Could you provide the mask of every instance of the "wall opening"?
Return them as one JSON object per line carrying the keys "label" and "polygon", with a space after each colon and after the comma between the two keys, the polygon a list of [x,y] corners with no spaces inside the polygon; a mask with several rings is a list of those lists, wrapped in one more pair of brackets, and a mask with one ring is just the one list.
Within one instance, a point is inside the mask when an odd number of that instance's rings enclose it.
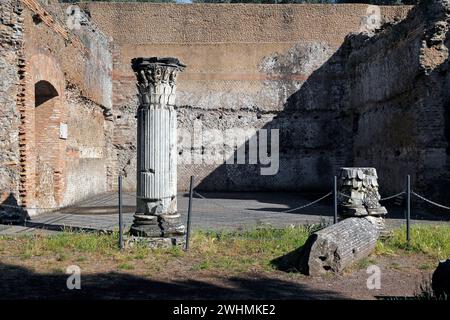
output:
{"label": "wall opening", "polygon": [[60,118],[59,109],[60,97],[54,86],[49,81],[40,81],[35,84],[35,148],[36,152],[35,187],[35,196],[37,207],[45,209],[57,207],[58,203],[57,196],[59,189],[61,171],[59,167],[60,158],[59,153],[59,136]]}

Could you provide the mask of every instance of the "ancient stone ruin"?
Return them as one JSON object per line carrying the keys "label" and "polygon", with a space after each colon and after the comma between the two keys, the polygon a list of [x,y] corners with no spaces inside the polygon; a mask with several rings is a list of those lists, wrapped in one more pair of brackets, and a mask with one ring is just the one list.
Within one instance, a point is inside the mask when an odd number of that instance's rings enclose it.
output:
{"label": "ancient stone ruin", "polygon": [[375,248],[379,235],[379,231],[376,225],[368,218],[347,218],[340,222],[316,232],[309,238],[298,254],[297,260],[291,261],[299,271],[308,275],[315,276],[330,272],[338,273],[343,271],[346,267],[371,254]]}
{"label": "ancient stone ruin", "polygon": [[375,248],[377,240],[384,229],[384,216],[388,211],[379,204],[379,198],[376,168],[345,168],[340,169],[340,179],[339,192],[341,196],[340,207],[340,215],[344,220],[313,233],[302,247],[281,258],[276,263],[281,269],[295,269],[305,274],[315,276],[330,272],[338,273],[357,261],[371,254]]}
{"label": "ancient stone ruin", "polygon": [[[150,171],[136,175],[136,170],[156,169],[139,162],[136,110],[136,77],[129,63],[133,57],[173,56],[190,66],[177,80],[176,125],[178,132],[185,132],[177,147],[177,179],[161,171],[161,179],[171,186],[163,188],[164,195],[150,194],[144,185],[138,194],[146,197],[139,201],[134,230],[141,232],[152,215],[176,213],[173,194],[188,190],[190,176],[195,174],[198,190],[215,191],[330,191],[330,177],[338,174],[341,167],[377,167],[379,188],[389,195],[404,187],[404,176],[410,173],[413,189],[449,206],[450,176],[449,93],[448,42],[449,0],[425,0],[416,6],[369,6],[365,4],[313,5],[184,5],[141,3],[61,3],[55,0],[1,0],[0,5],[0,204],[20,207],[27,217],[58,209],[95,195],[117,190],[118,175],[122,175],[124,191],[134,192],[151,175]],[[193,158],[210,152],[217,141],[196,133],[198,123],[204,128],[222,133],[234,128],[279,129],[279,170],[273,175],[261,176],[258,164],[194,163]],[[382,214],[383,209],[370,201],[377,198],[376,185],[366,185],[358,177],[347,191],[352,200],[341,198],[349,214]],[[374,198],[359,199],[360,188],[371,188]],[[169,144],[166,155],[175,153]],[[244,148],[250,141],[245,141],[236,148]],[[189,144],[190,140],[198,140],[198,145]]]}
{"label": "ancient stone ruin", "polygon": [[378,191],[378,178],[375,168],[341,168],[338,185],[341,211],[342,215],[347,217],[376,216],[384,216],[387,212],[386,208],[380,205],[379,201],[381,197]]}
{"label": "ancient stone ruin", "polygon": [[186,229],[180,221],[180,216],[177,212],[177,118],[175,107],[176,87],[177,74],[186,67],[175,58],[153,58],[136,58],[132,60],[132,67],[136,75],[139,100],[139,106],[137,112],[137,166],[136,211],[133,224],[130,231],[132,235],[150,237],[157,237],[183,236]]}

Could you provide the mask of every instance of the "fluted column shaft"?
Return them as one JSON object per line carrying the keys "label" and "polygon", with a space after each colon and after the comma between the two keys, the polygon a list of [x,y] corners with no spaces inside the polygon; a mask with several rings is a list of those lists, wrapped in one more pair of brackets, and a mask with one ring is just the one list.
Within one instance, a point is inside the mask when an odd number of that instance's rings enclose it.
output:
{"label": "fluted column shaft", "polygon": [[177,211],[177,119],[175,107],[176,79],[178,73],[184,69],[184,65],[174,58],[136,58],[132,60],[132,67],[137,77],[137,83],[139,102],[137,114],[137,206],[134,222],[131,230],[132,234],[141,236],[162,237],[184,234],[184,226],[180,223]]}

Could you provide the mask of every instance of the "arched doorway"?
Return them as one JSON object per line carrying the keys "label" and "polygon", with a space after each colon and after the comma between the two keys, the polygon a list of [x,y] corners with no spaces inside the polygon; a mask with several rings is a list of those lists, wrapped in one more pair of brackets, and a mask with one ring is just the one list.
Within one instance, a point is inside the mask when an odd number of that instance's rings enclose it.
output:
{"label": "arched doorway", "polygon": [[58,92],[52,84],[47,81],[42,80],[35,83],[35,152],[36,156],[35,197],[38,207],[45,209],[57,207],[58,203],[57,195],[59,186],[60,175],[59,164],[60,159],[59,154],[59,134],[60,120],[59,109],[60,98]]}

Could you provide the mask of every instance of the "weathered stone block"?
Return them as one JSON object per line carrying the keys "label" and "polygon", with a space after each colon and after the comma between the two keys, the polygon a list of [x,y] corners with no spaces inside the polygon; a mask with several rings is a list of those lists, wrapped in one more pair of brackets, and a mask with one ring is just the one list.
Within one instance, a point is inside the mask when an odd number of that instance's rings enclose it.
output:
{"label": "weathered stone block", "polygon": [[364,218],[348,218],[338,223],[323,229],[314,233],[309,237],[304,246],[274,261],[275,265],[284,270],[296,270],[308,275],[317,276],[329,272],[339,273],[353,263],[367,256],[374,250],[379,234],[379,229],[370,219]]}
{"label": "weathered stone block", "polygon": [[346,216],[365,216],[369,215],[376,216],[384,216],[388,212],[384,207],[380,205],[379,201],[381,197],[378,191],[377,173],[375,168],[360,168],[354,167],[350,168],[340,168],[339,187],[339,206],[341,210],[341,215]]}

